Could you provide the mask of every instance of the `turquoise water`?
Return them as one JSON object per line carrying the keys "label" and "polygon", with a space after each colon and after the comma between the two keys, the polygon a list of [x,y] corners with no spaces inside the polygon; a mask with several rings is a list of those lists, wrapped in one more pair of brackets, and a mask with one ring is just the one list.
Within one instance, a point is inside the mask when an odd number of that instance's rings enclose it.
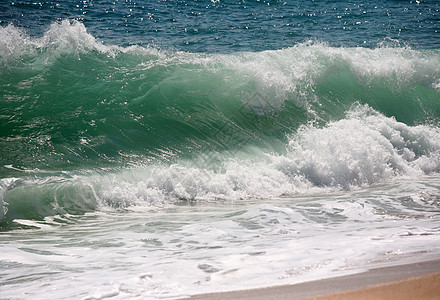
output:
{"label": "turquoise water", "polygon": [[0,172],[1,298],[164,298],[172,298],[199,293],[294,283],[363,271],[369,267],[435,258],[439,255],[440,89],[439,4],[435,1],[342,2],[336,1],[80,1],[9,1],[0,3]]}

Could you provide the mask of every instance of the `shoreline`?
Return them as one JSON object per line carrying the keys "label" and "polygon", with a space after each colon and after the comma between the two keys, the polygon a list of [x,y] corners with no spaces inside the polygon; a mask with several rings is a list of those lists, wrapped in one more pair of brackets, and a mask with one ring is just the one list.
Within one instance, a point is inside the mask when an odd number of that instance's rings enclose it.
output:
{"label": "shoreline", "polygon": [[194,295],[185,299],[192,300],[215,300],[226,299],[253,300],[312,299],[322,300],[351,299],[440,299],[440,260],[433,260],[387,267],[374,268],[364,272],[348,275],[295,284],[245,290]]}

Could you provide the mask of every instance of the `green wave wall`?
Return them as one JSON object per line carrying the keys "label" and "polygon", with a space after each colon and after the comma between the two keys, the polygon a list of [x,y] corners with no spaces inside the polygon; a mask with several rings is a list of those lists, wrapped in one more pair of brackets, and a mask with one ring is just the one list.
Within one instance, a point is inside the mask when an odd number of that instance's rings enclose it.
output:
{"label": "green wave wall", "polygon": [[[436,50],[420,50],[384,44],[376,48],[337,48],[314,42],[300,44],[283,50],[227,54],[189,53],[134,46],[125,48],[100,43],[78,22],[55,23],[41,38],[31,38],[12,25],[1,28],[0,63],[0,163],[2,209],[0,219],[38,218],[59,213],[81,213],[104,206],[124,207],[135,201],[164,201],[168,199],[233,198],[288,194],[312,186],[328,186],[340,188],[373,183],[412,170],[427,174],[438,171],[438,128],[440,113],[440,52]],[[335,163],[333,155],[338,151],[345,159]],[[359,111],[361,116],[353,117],[353,111]],[[361,152],[369,147],[373,147],[369,153]],[[240,170],[246,163],[250,169]],[[242,174],[257,174],[248,178]],[[346,148],[339,149],[346,142]]]}
{"label": "green wave wall", "polygon": [[0,77],[1,110],[0,123],[0,166],[11,165],[19,168],[52,170],[97,167],[131,161],[136,157],[141,159],[158,158],[167,160],[174,157],[191,156],[194,151],[223,150],[241,143],[256,143],[262,147],[278,139],[283,145],[285,135],[295,131],[300,125],[312,120],[322,122],[342,118],[346,110],[354,103],[366,104],[386,115],[410,125],[437,121],[440,111],[439,98],[440,56],[438,51],[385,47],[375,49],[357,48],[334,48],[315,43],[303,44],[283,50],[225,55],[169,52],[137,47],[123,48],[102,45],[89,35],[81,23],[57,23],[40,39],[29,38],[13,27],[6,28],[16,39],[10,41],[10,47],[15,46],[14,51],[3,51],[1,58],[3,65]]}

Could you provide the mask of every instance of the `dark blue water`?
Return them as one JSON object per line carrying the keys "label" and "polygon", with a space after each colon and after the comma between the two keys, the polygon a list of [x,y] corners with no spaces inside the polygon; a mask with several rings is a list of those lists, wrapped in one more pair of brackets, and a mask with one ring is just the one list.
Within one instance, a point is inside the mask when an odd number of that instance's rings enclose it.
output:
{"label": "dark blue water", "polygon": [[327,43],[332,46],[359,46],[374,47],[383,42],[407,45],[417,48],[440,49],[440,2],[436,0],[420,1],[310,1],[219,0],[215,1],[172,0],[122,0],[94,1],[90,0],[78,1],[5,1],[0,2],[0,25],[12,24],[25,28],[30,35],[41,35],[51,23],[67,19],[74,19],[84,23],[90,33],[97,38],[105,42],[122,46],[133,45],[154,45],[161,48],[170,48],[192,52],[217,52],[254,51],[285,48],[309,40],[316,40]]}

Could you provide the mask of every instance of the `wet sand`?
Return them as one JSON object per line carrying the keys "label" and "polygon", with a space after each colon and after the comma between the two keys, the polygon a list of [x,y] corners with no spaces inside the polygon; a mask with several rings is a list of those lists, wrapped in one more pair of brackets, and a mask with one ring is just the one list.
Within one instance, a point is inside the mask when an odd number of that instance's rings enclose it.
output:
{"label": "wet sand", "polygon": [[199,295],[190,297],[191,300],[213,300],[228,299],[249,300],[268,299],[272,300],[295,299],[311,299],[328,300],[351,299],[355,300],[360,299],[440,299],[440,260],[436,260],[389,267],[372,269],[363,273],[308,282],[293,285],[289,285],[247,290]]}

